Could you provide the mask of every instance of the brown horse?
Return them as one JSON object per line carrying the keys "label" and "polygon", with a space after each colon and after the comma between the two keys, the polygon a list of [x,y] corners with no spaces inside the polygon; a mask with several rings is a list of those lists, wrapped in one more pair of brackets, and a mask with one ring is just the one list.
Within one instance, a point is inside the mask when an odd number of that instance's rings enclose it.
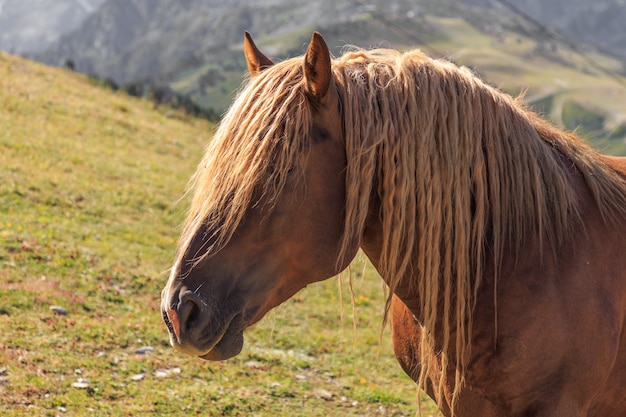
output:
{"label": "brown horse", "polygon": [[224,360],[241,352],[244,330],[305,286],[343,271],[361,247],[389,286],[393,298],[389,303],[396,355],[406,372],[437,401],[446,416],[575,416],[622,417],[626,415],[626,187],[626,161],[598,155],[575,136],[556,129],[533,114],[519,102],[480,81],[470,71],[441,60],[433,60],[416,51],[403,54],[386,50],[352,52],[333,60],[320,34],[314,34],[305,56],[273,64],[246,35],[244,49],[251,77],[222,121],[193,179],[194,195],[171,275],[162,296],[163,315],[175,349],[210,360]]}

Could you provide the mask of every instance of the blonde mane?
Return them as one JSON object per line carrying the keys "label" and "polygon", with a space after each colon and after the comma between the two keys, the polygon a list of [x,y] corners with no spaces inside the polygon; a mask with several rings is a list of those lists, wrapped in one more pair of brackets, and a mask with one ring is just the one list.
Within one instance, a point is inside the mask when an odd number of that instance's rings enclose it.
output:
{"label": "blonde mane", "polygon": [[298,167],[297,159],[304,155],[309,144],[307,140],[311,126],[311,116],[304,93],[300,66],[292,60],[276,64],[253,79],[243,88],[220,124],[190,183],[193,197],[183,232],[179,249],[179,255],[187,248],[196,232],[202,227],[212,231],[213,235],[205,237],[205,246],[200,249],[195,260],[199,260],[217,251],[229,241],[249,207],[262,199],[270,207],[283,188],[289,172]]}
{"label": "blonde mane", "polygon": [[[445,61],[433,60],[416,51],[403,54],[387,50],[351,52],[333,61],[332,70],[340,99],[347,159],[346,212],[342,257],[350,243],[362,237],[372,194],[380,200],[383,231],[379,269],[392,291],[400,284],[409,286],[422,305],[418,318],[423,326],[420,386],[424,387],[429,369],[455,363],[454,399],[462,386],[469,357],[473,305],[489,257],[497,276],[505,244],[514,246],[531,236],[553,252],[580,223],[579,206],[565,167],[565,160],[583,174],[603,214],[626,209],[626,193],[623,181],[599,159],[596,153],[574,136],[560,131],[528,111],[521,103],[482,82],[469,71]],[[305,153],[312,117],[303,89],[301,58],[294,58],[267,69],[248,83],[224,118],[193,180],[195,193],[181,243],[184,248],[201,225],[217,232],[207,240],[207,255],[228,241],[250,205],[257,203],[259,190],[270,206],[283,187],[285,175]],[[439,363],[429,363],[435,329],[444,335]],[[449,359],[445,353],[453,346],[457,356]],[[444,371],[439,386],[447,384]]]}
{"label": "blonde mane", "polygon": [[[379,271],[393,291],[408,276],[415,278],[403,283],[418,298],[421,308],[418,318],[423,327],[419,384],[422,389],[432,366],[444,371],[451,360],[457,365],[451,409],[464,382],[465,370],[468,364],[474,302],[485,268],[485,257],[491,256],[496,282],[505,243],[517,247],[530,233],[544,246],[543,237],[547,235],[552,252],[581,224],[578,203],[564,166],[565,159],[583,174],[603,214],[615,209],[623,213],[626,208],[626,189],[623,181],[599,159],[597,154],[576,137],[558,130],[529,111],[518,101],[485,84],[468,70],[442,60],[433,60],[417,51],[401,54],[395,50],[348,53],[333,63],[334,75],[342,103],[348,161],[345,242],[362,235],[372,191],[377,194],[382,206],[380,216],[383,225],[382,248]],[[438,330],[444,337],[443,344],[436,348],[432,332]],[[446,358],[449,344],[454,343],[456,358]],[[441,353],[439,363],[429,363],[432,351]],[[447,382],[445,370],[437,384],[442,391]],[[442,400],[441,391],[435,393],[437,402]],[[454,328],[457,339],[448,340]],[[438,308],[438,300],[443,300],[443,309]]]}

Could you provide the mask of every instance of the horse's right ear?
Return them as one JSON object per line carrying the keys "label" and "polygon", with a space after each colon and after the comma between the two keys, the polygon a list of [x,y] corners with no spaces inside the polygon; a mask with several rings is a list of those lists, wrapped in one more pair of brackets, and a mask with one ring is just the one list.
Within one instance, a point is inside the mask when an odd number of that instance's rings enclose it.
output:
{"label": "horse's right ear", "polygon": [[249,73],[251,77],[258,75],[261,71],[275,64],[266,56],[262,53],[258,49],[253,41],[251,35],[246,30],[244,33],[244,53]]}
{"label": "horse's right ear", "polygon": [[320,103],[324,101],[330,86],[332,77],[330,51],[322,36],[318,32],[314,32],[304,58],[304,77],[309,95],[316,101]]}

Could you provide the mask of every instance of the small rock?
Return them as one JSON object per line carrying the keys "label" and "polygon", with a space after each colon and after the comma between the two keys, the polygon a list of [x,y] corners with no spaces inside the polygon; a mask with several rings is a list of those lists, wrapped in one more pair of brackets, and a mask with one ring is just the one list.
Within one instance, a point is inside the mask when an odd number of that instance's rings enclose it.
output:
{"label": "small rock", "polygon": [[168,376],[169,374],[170,373],[166,370],[162,369],[158,369],[153,372],[154,376],[160,378],[164,378]]}
{"label": "small rock", "polygon": [[154,352],[154,348],[151,346],[145,346],[140,348],[135,351],[136,354],[142,355]]}
{"label": "small rock", "polygon": [[62,307],[53,305],[54,306],[50,306],[50,310],[56,314],[59,315],[67,315],[68,313],[66,309]]}
{"label": "small rock", "polygon": [[297,380],[303,381],[308,379],[307,376],[300,374],[296,374],[295,377],[296,381]]}
{"label": "small rock", "polygon": [[330,392],[326,390],[322,389],[317,389],[315,392],[316,396],[323,399],[328,401],[333,399],[333,394]]}
{"label": "small rock", "polygon": [[58,412],[61,413],[66,413],[67,411],[67,409],[65,407],[59,406],[57,409]]}
{"label": "small rock", "polygon": [[261,363],[257,361],[249,361],[245,363],[246,366],[251,369],[259,369],[263,367],[262,363]]}
{"label": "small rock", "polygon": [[163,378],[167,377],[171,374],[180,374],[182,370],[178,367],[174,367],[176,368],[162,369],[158,369],[154,371],[154,376],[158,377],[159,378]]}
{"label": "small rock", "polygon": [[79,389],[85,389],[89,388],[90,384],[88,380],[81,378],[80,377],[77,381],[72,384],[72,387]]}
{"label": "small rock", "polygon": [[131,377],[131,380],[137,382],[143,380],[145,376],[145,374],[141,373],[140,374],[136,374]]}

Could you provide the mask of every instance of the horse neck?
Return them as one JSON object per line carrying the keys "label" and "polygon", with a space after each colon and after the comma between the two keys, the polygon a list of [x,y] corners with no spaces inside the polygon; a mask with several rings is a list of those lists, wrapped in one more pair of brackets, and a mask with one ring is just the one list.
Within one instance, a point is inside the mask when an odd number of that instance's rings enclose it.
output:
{"label": "horse neck", "polygon": [[[361,248],[386,283],[390,285],[390,277],[385,276],[381,263],[383,243],[383,227],[379,216],[381,203],[377,194],[374,190],[370,197],[370,201],[368,213],[365,223],[361,240]],[[412,313],[419,318],[421,310],[419,301],[417,297],[409,291],[407,283],[413,278],[411,271],[408,271],[395,289],[395,293],[407,306]],[[373,190],[377,188],[375,184]]]}

